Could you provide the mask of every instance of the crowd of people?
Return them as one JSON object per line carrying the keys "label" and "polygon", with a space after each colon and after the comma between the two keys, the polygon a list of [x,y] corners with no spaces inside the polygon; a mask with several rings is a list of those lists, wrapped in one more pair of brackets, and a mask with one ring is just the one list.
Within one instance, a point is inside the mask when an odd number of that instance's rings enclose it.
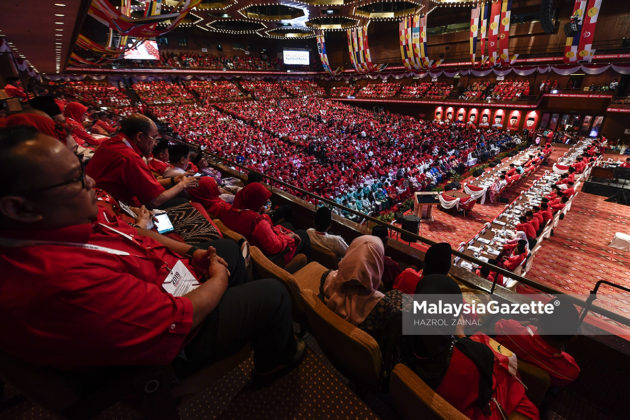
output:
{"label": "crowd of people", "polygon": [[209,53],[171,52],[161,51],[158,66],[182,69],[234,70],[283,70],[284,67],[280,59],[263,54],[235,55],[230,56],[216,55]]}
{"label": "crowd of people", "polygon": [[[0,197],[0,223],[2,284],[11,284],[1,296],[0,314],[17,322],[3,323],[0,348],[31,362],[62,369],[139,364],[173,364],[178,376],[187,376],[207,364],[234,353],[247,342],[254,344],[254,381],[265,385],[296,366],[304,356],[305,343],[292,333],[292,302],[286,288],[276,279],[253,279],[248,275],[239,245],[223,237],[211,218],[216,218],[262,251],[279,266],[287,266],[299,253],[309,257],[312,245],[331,250],[339,264],[320,278],[320,299],[332,312],[371,335],[383,349],[393,342],[387,326],[403,313],[403,292],[426,297],[440,292],[462,303],[461,287],[449,276],[451,257],[449,244],[436,244],[426,254],[423,271],[404,269],[385,254],[388,230],[379,229],[350,241],[329,233],[331,210],[320,206],[310,230],[296,229],[284,212],[269,203],[272,195],[255,173],[250,173],[245,184],[235,187],[205,166],[199,152],[205,150],[319,194],[366,213],[378,212],[418,191],[430,188],[463,170],[470,158],[511,147],[511,136],[495,129],[481,130],[463,124],[425,121],[398,114],[371,111],[315,97],[282,99],[258,81],[248,88],[271,95],[265,100],[216,102],[202,93],[218,85],[157,83],[138,83],[133,87],[146,104],[146,114],[111,120],[80,103],[62,99],[34,102],[50,116],[46,118],[26,108],[23,116],[2,121],[0,135],[0,169],[4,178],[17,180],[6,184]],[[451,317],[448,327],[431,336],[394,336],[396,360],[405,363],[463,414],[476,419],[517,414],[534,419],[540,416],[516,374],[510,371],[483,333],[468,337],[455,327],[458,317]],[[512,320],[499,320],[494,327],[499,339],[520,357],[546,370],[561,385],[576,379],[580,367],[563,349],[567,337],[545,336],[551,319],[542,318],[533,328]],[[151,229],[153,218],[146,208],[162,208],[168,213],[183,206],[191,214],[204,213],[190,229],[176,223],[180,238],[166,237]],[[84,140],[94,151],[85,168],[65,140],[68,135]],[[556,193],[565,196],[572,190],[572,176],[589,163],[586,155],[560,181],[568,187]],[[169,286],[174,272],[196,285],[178,296]],[[518,241],[499,259],[504,268],[521,255],[525,244]],[[319,93],[311,84],[284,85],[297,96]],[[545,210],[542,205],[518,230],[526,235]],[[577,325],[577,310],[566,303],[563,321]],[[187,240],[201,225],[212,233],[203,240]],[[190,145],[157,141],[166,133],[186,141]],[[232,87],[223,82],[215,91],[230,92]],[[86,137],[100,134],[96,144]]]}

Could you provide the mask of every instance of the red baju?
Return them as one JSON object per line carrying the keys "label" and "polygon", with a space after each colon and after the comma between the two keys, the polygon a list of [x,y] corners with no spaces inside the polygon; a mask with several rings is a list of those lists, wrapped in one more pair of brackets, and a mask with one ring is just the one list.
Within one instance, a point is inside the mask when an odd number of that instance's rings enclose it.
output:
{"label": "red baju", "polygon": [[99,147],[86,167],[86,173],[96,181],[97,187],[104,189],[118,200],[137,206],[148,203],[165,191],[153,175],[142,158],[139,150],[135,144],[128,141],[127,137],[122,133],[106,141]]}
{"label": "red baju", "polygon": [[[11,354],[33,363],[61,368],[84,367],[88,366],[168,364],[178,355],[191,328],[193,308],[189,298],[172,296],[162,289],[161,284],[180,257],[150,238],[137,235],[134,229],[116,219],[108,222],[101,210],[96,222],[34,232],[0,232],[7,246],[1,246],[0,265],[3,275],[0,281],[0,314],[6,321],[0,327],[0,347]],[[35,246],[23,241],[46,241]],[[111,230],[107,226],[114,228],[129,238]]]}
{"label": "red baju", "polygon": [[515,320],[499,320],[495,325],[496,340],[515,353],[519,359],[535,365],[548,372],[552,379],[553,385],[562,385],[576,380],[580,373],[580,369],[572,356],[552,346],[548,343],[538,334],[537,327],[533,325],[525,326]]}

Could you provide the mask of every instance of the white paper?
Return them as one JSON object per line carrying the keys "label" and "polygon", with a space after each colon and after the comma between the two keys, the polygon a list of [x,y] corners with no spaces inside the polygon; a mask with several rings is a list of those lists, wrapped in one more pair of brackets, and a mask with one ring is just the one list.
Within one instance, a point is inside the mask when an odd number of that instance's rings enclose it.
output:
{"label": "white paper", "polygon": [[165,279],[162,285],[165,291],[174,296],[179,297],[185,295],[199,286],[199,283],[187,267],[186,267],[180,259],[176,264]]}

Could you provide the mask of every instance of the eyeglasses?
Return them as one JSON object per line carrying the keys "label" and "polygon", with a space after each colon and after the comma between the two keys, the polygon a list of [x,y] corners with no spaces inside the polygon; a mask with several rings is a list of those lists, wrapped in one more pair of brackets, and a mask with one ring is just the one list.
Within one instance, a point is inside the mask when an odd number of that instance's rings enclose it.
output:
{"label": "eyeglasses", "polygon": [[84,189],[86,188],[85,181],[85,163],[82,162],[80,166],[80,175],[69,180],[59,183],[43,187],[28,191],[30,193],[40,192],[51,189],[59,187],[73,184],[77,183],[81,183],[81,188]]}

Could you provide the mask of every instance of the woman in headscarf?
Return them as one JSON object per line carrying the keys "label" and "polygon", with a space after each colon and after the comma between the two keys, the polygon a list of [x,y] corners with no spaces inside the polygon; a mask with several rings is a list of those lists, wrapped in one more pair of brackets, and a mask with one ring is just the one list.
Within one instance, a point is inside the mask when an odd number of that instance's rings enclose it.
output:
{"label": "woman in headscarf", "polygon": [[393,288],[407,294],[413,294],[418,284],[424,276],[432,274],[448,274],[451,267],[451,246],[447,243],[437,243],[429,248],[425,255],[423,272],[416,271],[411,268],[406,269],[396,277]]}
{"label": "woman in headscarf", "polygon": [[85,114],[88,108],[84,105],[78,102],[70,102],[65,107],[63,112],[66,119],[66,123],[77,143],[82,144],[86,142],[90,145],[97,146],[101,144],[104,139],[96,139],[86,131],[83,125]]}
{"label": "woman in headscarf", "polygon": [[222,222],[229,228],[243,235],[251,244],[260,248],[265,255],[276,261],[281,260],[285,265],[299,252],[309,253],[310,243],[306,231],[293,231],[281,225],[273,225],[270,216],[263,212],[272,194],[265,186],[256,182],[247,185],[236,194],[233,204],[228,210],[221,212],[219,216]]}
{"label": "woman in headscarf", "polygon": [[379,290],[384,269],[384,247],[381,239],[371,235],[365,235],[357,238],[350,244],[343,259],[339,263],[337,270],[327,272],[322,277],[320,287],[320,296],[326,305],[341,317],[362,329],[374,337],[381,346],[385,338],[386,330],[389,320],[401,313],[402,301],[402,294],[395,289],[384,294]]}
{"label": "woman in headscarf", "polygon": [[[481,419],[501,420],[511,418],[522,418],[539,419],[539,413],[534,404],[527,398],[523,384],[509,372],[490,347],[482,343],[466,338],[455,337],[457,319],[453,314],[426,315],[437,322],[423,323],[423,325],[432,325],[414,335],[402,336],[402,354],[405,363],[413,370],[435,391],[466,416],[474,420]],[[428,304],[462,304],[462,295],[460,289],[454,280],[445,275],[433,274],[424,277],[415,291],[415,295],[422,295]]]}
{"label": "woman in headscarf", "polygon": [[221,192],[214,178],[207,176],[199,177],[199,185],[193,188],[189,188],[187,192],[191,200],[200,203],[206,209],[210,216],[214,218],[221,217],[222,213],[230,209],[230,205],[222,199],[220,197]]}

